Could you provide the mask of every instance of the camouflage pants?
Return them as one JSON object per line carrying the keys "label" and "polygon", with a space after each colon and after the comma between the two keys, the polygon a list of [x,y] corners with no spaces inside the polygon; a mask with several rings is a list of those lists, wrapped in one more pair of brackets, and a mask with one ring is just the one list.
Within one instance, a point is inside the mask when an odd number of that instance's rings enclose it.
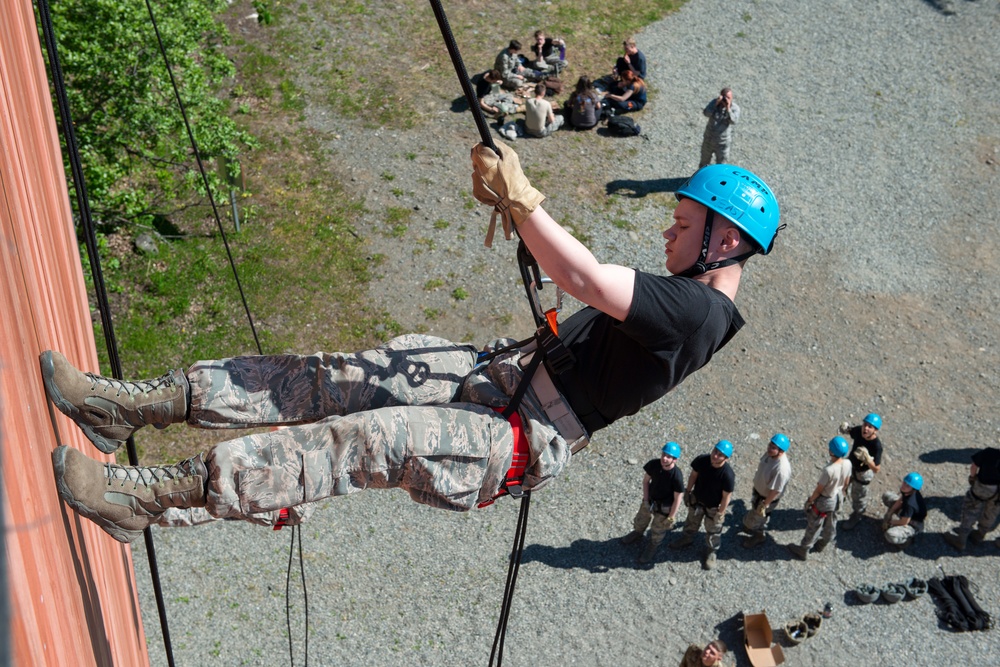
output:
{"label": "camouflage pants", "polygon": [[905,546],[909,544],[917,534],[923,532],[923,523],[911,520],[908,524],[899,526],[888,526],[888,522],[892,519],[891,507],[900,499],[900,494],[895,492],[885,492],[882,497],[883,504],[888,508],[883,518],[883,536],[887,543],[898,546]]}
{"label": "camouflage pants", "polygon": [[719,512],[717,508],[708,508],[702,505],[696,505],[688,508],[688,510],[683,531],[685,535],[693,535],[697,533],[702,523],[704,523],[706,534],[706,544],[710,552],[717,552],[721,545],[721,536],[723,529],[725,515]]}
{"label": "camouflage pants", "polygon": [[868,503],[868,496],[870,483],[874,478],[874,472],[869,469],[860,472],[852,476],[850,483],[850,494],[852,505],[852,515],[862,515],[866,510]]}
{"label": "camouflage pants", "polygon": [[755,489],[752,489],[752,498],[750,511],[745,514],[743,520],[743,526],[750,534],[764,534],[769,523],[769,520],[772,512],[780,500],[781,496],[779,496],[767,507],[763,516],[756,511],[765,500],[765,496],[760,495]]}
{"label": "camouflage pants", "polygon": [[[427,336],[407,334],[377,349],[354,354],[279,355],[242,357],[197,363],[187,371],[191,387],[190,425],[207,428],[281,427],[218,444],[205,455],[209,473],[207,509],[210,516],[268,523],[282,508],[298,509],[325,498],[373,488],[402,488],[417,502],[445,509],[468,510],[495,495],[511,461],[514,440],[510,424],[493,408],[504,407],[521,376],[517,351],[500,357],[480,372],[474,372],[477,355],[475,348]],[[545,417],[530,388],[519,408],[532,452],[524,488],[534,488],[560,472],[569,459],[569,448]],[[292,520],[301,520],[302,512],[293,512]]]}
{"label": "camouflage pants", "polygon": [[805,511],[807,526],[799,546],[810,549],[816,542],[821,540],[825,543],[832,543],[836,538],[836,526],[838,518],[837,513],[841,503],[841,497],[839,493],[831,497],[819,496],[813,506]]}
{"label": "camouflage pants", "polygon": [[652,503],[641,502],[633,522],[633,528],[636,532],[644,533],[647,527],[650,527],[649,543],[653,546],[659,545],[664,539],[667,533],[673,526],[673,522],[668,515],[672,504],[656,502]]}
{"label": "camouflage pants", "polygon": [[716,156],[716,163],[721,164],[729,163],[730,147],[730,141],[728,137],[720,138],[705,134],[703,138],[699,168],[709,165],[711,163],[713,154]]}
{"label": "camouflage pants", "polygon": [[983,485],[976,478],[963,500],[961,523],[958,529],[958,533],[968,535],[978,523],[977,531],[985,535],[995,528],[1000,510],[1000,499],[997,485]]}

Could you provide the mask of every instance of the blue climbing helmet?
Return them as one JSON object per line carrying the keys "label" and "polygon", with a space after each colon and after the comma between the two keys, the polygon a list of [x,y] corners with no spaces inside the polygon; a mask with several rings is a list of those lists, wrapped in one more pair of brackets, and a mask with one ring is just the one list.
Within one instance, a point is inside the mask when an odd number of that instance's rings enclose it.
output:
{"label": "blue climbing helmet", "polygon": [[770,443],[775,445],[780,451],[785,452],[789,449],[790,442],[789,438],[785,435],[781,433],[777,433],[771,438]]}
{"label": "blue climbing helmet", "polygon": [[[700,260],[680,275],[694,276],[719,267],[737,263],[759,252],[765,255],[771,251],[777,232],[783,227],[779,225],[780,215],[778,203],[771,189],[754,173],[734,165],[716,164],[701,168],[674,193],[678,200],[689,198],[707,207],[705,229]],[[735,258],[706,264],[708,247],[711,236],[714,213],[718,213],[731,222],[755,243],[758,249]]]}
{"label": "blue climbing helmet", "polygon": [[726,440],[720,440],[715,446],[714,448],[724,455],[727,459],[732,457],[733,450],[733,445],[730,441]]}
{"label": "blue climbing helmet", "polygon": [[910,472],[903,478],[903,482],[916,491],[921,490],[923,485],[923,478],[918,472]]}
{"label": "blue climbing helmet", "polygon": [[662,450],[662,454],[669,456],[675,459],[679,459],[681,455],[682,450],[678,443],[670,441],[663,446]]}
{"label": "blue climbing helmet", "polygon": [[829,453],[839,458],[844,458],[848,453],[850,448],[848,442],[843,437],[837,436],[829,441]]}
{"label": "blue climbing helmet", "polygon": [[882,425],[882,418],[878,414],[874,413],[870,413],[863,418],[863,422],[868,424],[877,430],[880,430]]}

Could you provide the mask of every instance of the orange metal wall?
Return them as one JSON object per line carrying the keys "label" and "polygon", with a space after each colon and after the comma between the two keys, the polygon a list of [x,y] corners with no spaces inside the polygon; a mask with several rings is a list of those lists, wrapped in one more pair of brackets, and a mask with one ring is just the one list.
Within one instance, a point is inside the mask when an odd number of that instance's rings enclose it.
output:
{"label": "orange metal wall", "polygon": [[57,499],[49,454],[58,442],[78,447],[91,456],[100,454],[67,418],[52,414],[45,399],[37,362],[39,352],[49,348],[58,349],[83,368],[97,368],[92,328],[65,184],[54,117],[30,0],[3,0],[0,24],[0,400],[0,442],[6,498],[3,508],[3,534],[8,564],[11,616],[11,654],[16,665],[84,666],[89,665],[148,666],[130,549],[113,540],[88,521],[81,521]]}

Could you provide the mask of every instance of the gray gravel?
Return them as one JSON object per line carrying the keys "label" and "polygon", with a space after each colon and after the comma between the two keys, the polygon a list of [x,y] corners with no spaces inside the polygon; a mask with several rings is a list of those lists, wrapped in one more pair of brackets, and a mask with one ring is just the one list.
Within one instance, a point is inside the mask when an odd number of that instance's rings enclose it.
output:
{"label": "gray gravel", "polygon": [[[686,645],[718,635],[737,645],[736,614],[766,610],[775,627],[832,601],[835,613],[815,639],[786,649],[787,664],[809,666],[860,664],[1000,664],[1000,633],[952,634],[939,627],[929,600],[858,606],[844,592],[860,583],[880,584],[946,573],[966,573],[978,586],[978,600],[994,615],[1000,614],[1000,551],[990,543],[958,557],[939,537],[957,518],[970,454],[999,440],[996,211],[1000,209],[998,2],[953,0],[954,16],[922,0],[693,1],[637,37],[649,60],[654,98],[640,118],[646,140],[563,132],[545,141],[521,140],[515,144],[529,170],[547,170],[548,209],[588,237],[600,259],[656,271],[663,266],[661,232],[671,190],[696,168],[705,104],[724,85],[732,86],[744,113],[732,159],[762,173],[778,193],[788,227],[770,258],[751,261],[738,301],[750,325],[714,362],[657,405],[602,432],[563,476],[534,498],[526,551],[507,641],[507,665],[675,665]],[[468,665],[488,662],[517,508],[513,501],[461,516],[417,506],[400,492],[370,492],[331,502],[303,530],[309,601],[310,665]],[[445,103],[425,127],[410,132],[366,131],[310,107],[310,123],[330,136],[328,147],[352,190],[367,203],[371,252],[390,258],[371,292],[371,301],[396,313],[404,327],[480,342],[499,332],[523,334],[529,327],[509,243],[481,249],[486,214],[468,208],[468,148],[476,138],[470,115],[450,113]],[[288,665],[284,585],[290,533],[222,522],[197,529],[157,530],[157,547],[177,665]],[[873,489],[887,491],[910,469],[923,472],[929,505],[928,532],[909,553],[883,550],[874,518],[840,539],[837,550],[807,563],[791,561],[781,546],[802,536],[801,502],[814,485],[837,422],[881,412],[887,462]],[[684,464],[722,436],[736,443],[737,500],[715,572],[702,572],[695,547],[679,553],[663,549],[654,570],[635,569],[638,547],[620,547],[640,496],[641,466],[668,437],[685,446]],[[793,480],[767,546],[748,554],[735,534],[756,462],[770,433],[780,430],[792,436]],[[166,664],[142,545],[134,551],[152,665]],[[578,205],[575,175],[582,169],[605,173],[610,195],[606,206]],[[401,240],[383,234],[385,206],[413,208],[410,233]],[[302,664],[303,599],[297,581],[292,595],[296,664]],[[471,295],[460,303],[450,296],[457,286]],[[443,282],[435,292],[423,288],[432,277]],[[739,649],[734,663],[749,664]]]}

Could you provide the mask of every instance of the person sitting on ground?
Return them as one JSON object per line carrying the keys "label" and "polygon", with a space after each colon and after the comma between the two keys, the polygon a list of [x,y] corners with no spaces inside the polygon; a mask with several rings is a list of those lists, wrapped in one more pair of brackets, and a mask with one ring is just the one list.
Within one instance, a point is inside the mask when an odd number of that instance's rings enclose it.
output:
{"label": "person sitting on ground", "polygon": [[570,363],[553,366],[548,336],[538,336],[544,346],[487,345],[495,354],[483,360],[476,347],[421,334],[402,335],[375,349],[356,353],[277,354],[202,361],[152,380],[128,382],[79,371],[60,353],[48,350],[39,357],[45,389],[53,406],[73,420],[102,452],[112,453],[140,427],[183,423],[204,429],[280,426],[216,444],[207,451],[170,466],[122,466],[92,458],[64,445],[51,452],[58,494],[72,510],[93,521],[118,541],[131,542],[170,509],[205,508],[211,517],[258,522],[289,510],[288,524],[302,520],[297,510],[321,500],[374,488],[404,489],[415,502],[442,509],[469,511],[503,495],[534,491],[562,472],[595,432],[663,397],[711,359],[726,364],[719,353],[745,324],[735,302],[744,266],[753,255],[770,253],[781,224],[778,201],[758,175],[730,164],[698,171],[678,189],[672,224],[664,233],[667,277],[602,262],[543,209],[544,196],[525,178],[516,153],[503,143],[492,149],[479,143],[472,149],[473,196],[500,216],[505,232],[516,230],[543,272],[585,307],[559,324],[559,339]]}
{"label": "person sitting on ground", "polygon": [[597,125],[600,119],[600,111],[601,105],[600,96],[594,88],[590,77],[583,75],[578,80],[575,90],[568,103],[571,112],[570,119],[570,124],[577,129],[584,130],[591,129]]}
{"label": "person sitting on ground", "polygon": [[525,124],[527,135],[542,138],[548,136],[559,129],[563,124],[566,118],[561,114],[555,116],[551,103],[546,100],[546,84],[540,81],[535,87],[535,97],[526,101],[526,109]]}
{"label": "person sitting on ground", "polygon": [[517,40],[511,40],[508,46],[497,55],[494,65],[494,69],[500,72],[503,83],[503,87],[509,90],[516,90],[527,81],[537,79],[537,74],[522,65],[520,53],[523,45]]}
{"label": "person sitting on ground", "polygon": [[647,99],[645,82],[630,71],[626,71],[622,77],[622,85],[620,94],[609,93],[604,98],[606,106],[614,109],[616,113],[624,113],[641,110],[645,106]]}
{"label": "person sitting on ground", "polygon": [[686,651],[679,667],[722,667],[723,664],[722,659],[728,650],[727,645],[721,640],[714,640],[703,648],[695,644],[691,644]]}
{"label": "person sitting on ground", "polygon": [[898,493],[888,492],[883,494],[883,502],[888,508],[883,519],[882,528],[886,542],[899,548],[905,548],[911,544],[915,536],[923,531],[923,523],[926,519],[927,509],[921,491],[924,482],[922,476],[916,472],[910,472],[903,479]]}
{"label": "person sitting on ground", "polygon": [[630,71],[637,77],[644,80],[647,76],[647,68],[646,59],[643,53],[638,50],[635,40],[630,37],[623,41],[624,54],[617,59],[613,73],[616,73],[618,77],[624,77],[625,71]]}
{"label": "person sitting on ground", "polygon": [[519,108],[518,98],[501,89],[502,79],[500,72],[496,69],[485,72],[477,84],[476,93],[480,107],[488,116],[500,117],[517,112]]}
{"label": "person sitting on ground", "polygon": [[566,51],[565,41],[559,38],[548,38],[543,30],[537,30],[534,35],[535,40],[531,47],[534,58],[530,63],[532,68],[542,73],[557,75],[569,65],[565,59]]}

